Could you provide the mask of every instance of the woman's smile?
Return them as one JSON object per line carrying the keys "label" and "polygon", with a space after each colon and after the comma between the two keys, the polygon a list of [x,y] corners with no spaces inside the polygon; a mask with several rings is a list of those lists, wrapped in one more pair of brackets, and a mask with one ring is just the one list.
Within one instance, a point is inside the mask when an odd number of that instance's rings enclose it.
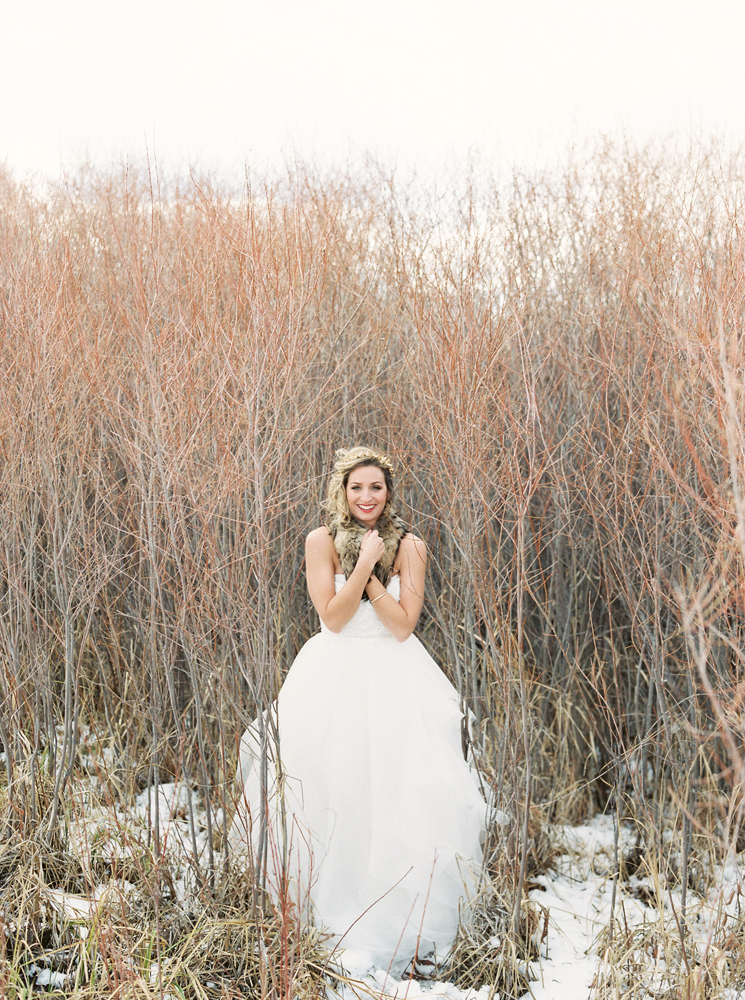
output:
{"label": "woman's smile", "polygon": [[352,503],[350,506],[354,515],[358,518],[368,518],[374,514],[378,515],[382,509],[383,505],[374,501],[358,501]]}

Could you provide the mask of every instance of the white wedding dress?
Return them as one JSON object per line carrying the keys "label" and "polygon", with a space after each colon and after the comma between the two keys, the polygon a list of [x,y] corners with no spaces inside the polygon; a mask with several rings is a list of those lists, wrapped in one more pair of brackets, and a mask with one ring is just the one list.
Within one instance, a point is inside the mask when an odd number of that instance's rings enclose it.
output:
{"label": "white wedding dress", "polygon": [[[290,670],[275,704],[285,796],[278,796],[273,755],[269,759],[267,885],[276,899],[283,884],[302,911],[310,895],[315,922],[329,930],[347,968],[358,971],[373,965],[385,968],[434,952],[442,959],[451,946],[461,911],[475,888],[481,864],[485,805],[476,777],[462,756],[461,713],[457,692],[415,636],[399,643],[379,620],[371,603],[364,601],[339,635],[323,628],[303,646]],[[233,850],[256,850],[262,803],[259,726],[255,722],[242,738],[238,776],[243,791],[228,839]],[[393,576],[387,589],[398,601],[401,581]],[[344,575],[335,576],[336,591],[344,585]]]}

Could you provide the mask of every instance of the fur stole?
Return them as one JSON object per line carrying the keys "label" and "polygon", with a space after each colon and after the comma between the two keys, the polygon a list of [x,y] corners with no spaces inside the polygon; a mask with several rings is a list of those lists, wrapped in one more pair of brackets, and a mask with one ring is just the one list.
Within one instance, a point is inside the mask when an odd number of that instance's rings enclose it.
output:
{"label": "fur stole", "polygon": [[[390,514],[381,518],[376,527],[384,543],[385,551],[383,556],[374,567],[373,573],[386,588],[390,580],[400,542],[408,530],[398,514]],[[363,537],[368,529],[353,519],[348,519],[345,524],[333,523],[328,525],[343,572],[348,579],[356,565]],[[363,592],[363,600],[370,600]]]}

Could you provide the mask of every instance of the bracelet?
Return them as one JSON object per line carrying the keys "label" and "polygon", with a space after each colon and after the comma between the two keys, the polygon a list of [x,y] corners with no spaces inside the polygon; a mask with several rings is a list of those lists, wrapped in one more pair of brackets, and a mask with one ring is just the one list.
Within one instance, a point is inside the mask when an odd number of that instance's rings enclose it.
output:
{"label": "bracelet", "polygon": [[374,603],[376,601],[380,599],[384,596],[386,596],[386,592],[385,592],[370,600],[370,603]]}

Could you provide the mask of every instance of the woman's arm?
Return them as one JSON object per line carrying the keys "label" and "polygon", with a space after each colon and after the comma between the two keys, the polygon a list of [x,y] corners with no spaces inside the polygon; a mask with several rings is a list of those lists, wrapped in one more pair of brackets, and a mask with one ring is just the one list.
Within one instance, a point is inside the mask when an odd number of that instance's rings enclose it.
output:
{"label": "woman's arm", "polygon": [[385,546],[377,531],[368,531],[363,538],[357,563],[352,573],[339,593],[335,592],[334,570],[335,566],[333,541],[327,529],[323,527],[310,532],[306,540],[306,569],[308,590],[312,601],[323,623],[334,633],[338,633],[357,611],[363,593],[376,563],[384,554]]}
{"label": "woman's arm", "polygon": [[424,595],[424,586],[427,551],[424,542],[413,534],[408,534],[401,540],[397,562],[399,569],[401,592],[398,602],[390,595],[376,577],[372,577],[368,582],[365,589],[379,618],[399,642],[405,641],[412,633],[417,623],[422,607]]}

